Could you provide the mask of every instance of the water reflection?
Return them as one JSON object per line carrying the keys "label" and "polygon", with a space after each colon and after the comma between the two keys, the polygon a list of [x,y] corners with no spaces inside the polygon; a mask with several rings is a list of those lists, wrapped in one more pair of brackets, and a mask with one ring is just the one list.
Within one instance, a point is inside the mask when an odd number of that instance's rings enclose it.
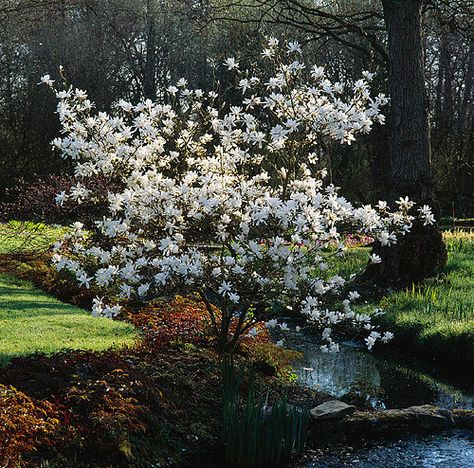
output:
{"label": "water reflection", "polygon": [[350,395],[355,395],[365,399],[375,408],[395,408],[426,404],[433,404],[445,408],[457,408],[474,409],[474,395],[464,393],[454,386],[443,383],[431,376],[409,367],[387,359],[383,359],[352,342],[343,343],[340,353],[326,354],[320,352],[315,335],[308,331],[297,334],[293,333],[285,335],[287,346],[298,349],[304,357],[295,365],[295,371],[299,380],[302,384],[339,398]]}
{"label": "water reflection", "polygon": [[375,397],[380,393],[381,385],[381,377],[374,360],[362,353],[343,347],[339,353],[329,354],[321,353],[317,347],[309,346],[301,349],[304,357],[301,365],[296,367],[296,372],[300,381],[305,385],[337,397],[341,397],[350,393],[364,394]]}

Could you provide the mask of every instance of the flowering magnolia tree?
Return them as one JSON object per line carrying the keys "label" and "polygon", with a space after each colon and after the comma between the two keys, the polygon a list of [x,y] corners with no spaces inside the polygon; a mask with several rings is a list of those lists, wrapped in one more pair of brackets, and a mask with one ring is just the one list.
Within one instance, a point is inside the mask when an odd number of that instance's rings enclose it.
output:
{"label": "flowering magnolia tree", "polygon": [[[375,122],[384,123],[379,109],[387,102],[383,94],[372,98],[369,91],[370,73],[352,84],[331,83],[322,68],[303,64],[299,44],[291,43],[283,51],[272,38],[263,52],[266,73],[241,69],[237,61],[231,57],[223,63],[234,77],[240,105],[228,106],[220,94],[188,88],[185,79],[163,91],[163,102],[118,103],[112,113],[96,112],[85,92],[71,88],[56,92],[63,135],[52,144],[75,163],[75,175],[80,179],[100,175],[118,180],[122,189],[107,193],[108,215],[87,227],[78,222],[55,248],[54,262],[59,270],[69,270],[82,285],[104,291],[108,300],[96,298],[93,314],[112,317],[120,313],[119,299],[131,298],[146,301],[161,296],[190,292],[198,293],[206,305],[221,350],[232,351],[241,335],[258,333],[255,323],[265,319],[268,326],[277,326],[276,319],[258,313],[255,304],[283,303],[297,309],[322,330],[323,351],[338,350],[331,333],[337,328],[351,326],[363,331],[370,349],[377,340],[387,341],[392,335],[378,331],[368,316],[354,313],[351,306],[360,294],[345,288],[346,279],[328,274],[328,257],[344,254],[346,233],[370,235],[385,245],[395,244],[397,234],[408,232],[415,215],[433,222],[428,206],[417,211],[408,199],[399,199],[397,211],[391,211],[385,202],[356,208],[339,194],[336,187],[324,183],[325,171],[316,169],[323,139],[332,139],[348,145],[361,133],[368,133]],[[70,191],[58,194],[57,202],[104,202],[79,182]],[[55,90],[53,81],[47,75],[41,80]]]}

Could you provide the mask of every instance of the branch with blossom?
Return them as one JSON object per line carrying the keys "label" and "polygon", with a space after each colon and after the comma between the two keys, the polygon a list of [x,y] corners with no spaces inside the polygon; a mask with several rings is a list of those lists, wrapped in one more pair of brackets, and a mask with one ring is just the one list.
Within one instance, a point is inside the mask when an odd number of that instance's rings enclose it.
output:
{"label": "branch with blossom", "polygon": [[[164,102],[144,101],[134,104],[120,100],[112,113],[96,112],[84,91],[71,88],[56,91],[62,134],[52,145],[75,164],[75,177],[113,176],[121,181],[123,188],[108,193],[108,216],[86,226],[78,222],[55,248],[54,261],[58,269],[72,272],[80,284],[105,290],[109,298],[149,300],[158,296],[197,291],[206,303],[221,349],[232,351],[241,335],[255,333],[255,324],[262,319],[253,305],[278,301],[298,308],[310,322],[322,330],[323,351],[338,350],[332,331],[347,325],[365,331],[369,348],[378,340],[389,341],[391,334],[378,332],[368,316],[357,314],[351,309],[358,293],[340,299],[338,307],[327,308],[326,297],[341,294],[347,281],[339,276],[326,277],[328,255],[344,253],[346,233],[371,236],[384,245],[396,244],[397,236],[408,232],[416,214],[432,223],[431,211],[425,206],[416,213],[409,199],[400,200],[394,212],[384,203],[356,207],[340,195],[336,187],[325,183],[325,171],[315,169],[323,138],[350,144],[358,134],[369,132],[374,122],[384,123],[380,108],[387,102],[383,95],[371,97],[369,88],[370,74],[352,84],[331,83],[321,67],[311,67],[300,61],[301,47],[293,42],[282,52],[276,39],[270,39],[262,57],[271,64],[259,75],[243,70],[234,57],[223,62],[233,75],[242,100],[238,105],[224,105],[215,92],[189,89],[184,79],[167,89]],[[57,196],[57,201],[94,202],[94,195],[80,183]],[[112,317],[121,312],[119,305],[96,299],[93,314]],[[41,80],[55,90],[48,75]]]}

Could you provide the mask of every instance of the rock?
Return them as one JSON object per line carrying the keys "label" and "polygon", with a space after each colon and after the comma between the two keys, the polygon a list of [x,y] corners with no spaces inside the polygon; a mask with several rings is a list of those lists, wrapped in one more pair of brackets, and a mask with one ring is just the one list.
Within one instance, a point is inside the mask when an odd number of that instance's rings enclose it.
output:
{"label": "rock", "polygon": [[[313,418],[318,424],[313,424],[310,429],[310,443],[316,446],[322,442],[363,439],[368,438],[397,436],[408,433],[430,433],[455,427],[474,430],[474,410],[449,410],[430,405],[414,406],[406,408],[370,411],[354,411],[353,407],[337,401],[331,401],[310,410]],[[331,411],[332,407],[341,408],[342,414],[338,415],[338,410]],[[341,420],[346,414],[352,414],[348,418]],[[342,408],[349,407],[347,412]]]}
{"label": "rock", "polygon": [[317,406],[313,408],[310,412],[313,419],[318,420],[336,420],[341,419],[348,415],[352,414],[356,408],[353,406],[337,400],[331,400]]}
{"label": "rock", "polygon": [[474,431],[474,410],[456,409],[452,410],[456,426],[465,429],[469,430]]}
{"label": "rock", "polygon": [[413,406],[402,410],[406,412],[414,419],[415,425],[421,428],[432,430],[443,429],[454,426],[454,419],[451,411],[442,409],[429,405],[424,405],[420,406]]}

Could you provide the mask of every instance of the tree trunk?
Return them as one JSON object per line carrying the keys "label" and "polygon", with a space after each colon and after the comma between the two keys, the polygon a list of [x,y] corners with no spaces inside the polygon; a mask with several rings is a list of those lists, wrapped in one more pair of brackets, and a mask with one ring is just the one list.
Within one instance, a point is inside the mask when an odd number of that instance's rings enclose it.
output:
{"label": "tree trunk", "polygon": [[[385,21],[388,33],[388,46],[390,62],[390,72],[389,81],[392,117],[390,190],[389,199],[392,205],[399,196],[407,196],[418,204],[429,204],[439,217],[439,210],[434,191],[434,182],[431,167],[430,131],[424,71],[424,56],[422,34],[422,0],[382,0]],[[399,238],[397,246],[389,248],[374,247],[378,254],[382,256],[383,262],[368,268],[367,275],[379,283],[406,284],[433,275],[446,264],[447,254],[438,226],[424,226],[416,222],[411,233]]]}
{"label": "tree trunk", "polygon": [[156,71],[157,49],[156,38],[157,40],[156,25],[156,0],[147,0],[146,10],[147,18],[146,52],[143,82],[143,88],[144,96],[149,99],[154,100],[156,99]]}

